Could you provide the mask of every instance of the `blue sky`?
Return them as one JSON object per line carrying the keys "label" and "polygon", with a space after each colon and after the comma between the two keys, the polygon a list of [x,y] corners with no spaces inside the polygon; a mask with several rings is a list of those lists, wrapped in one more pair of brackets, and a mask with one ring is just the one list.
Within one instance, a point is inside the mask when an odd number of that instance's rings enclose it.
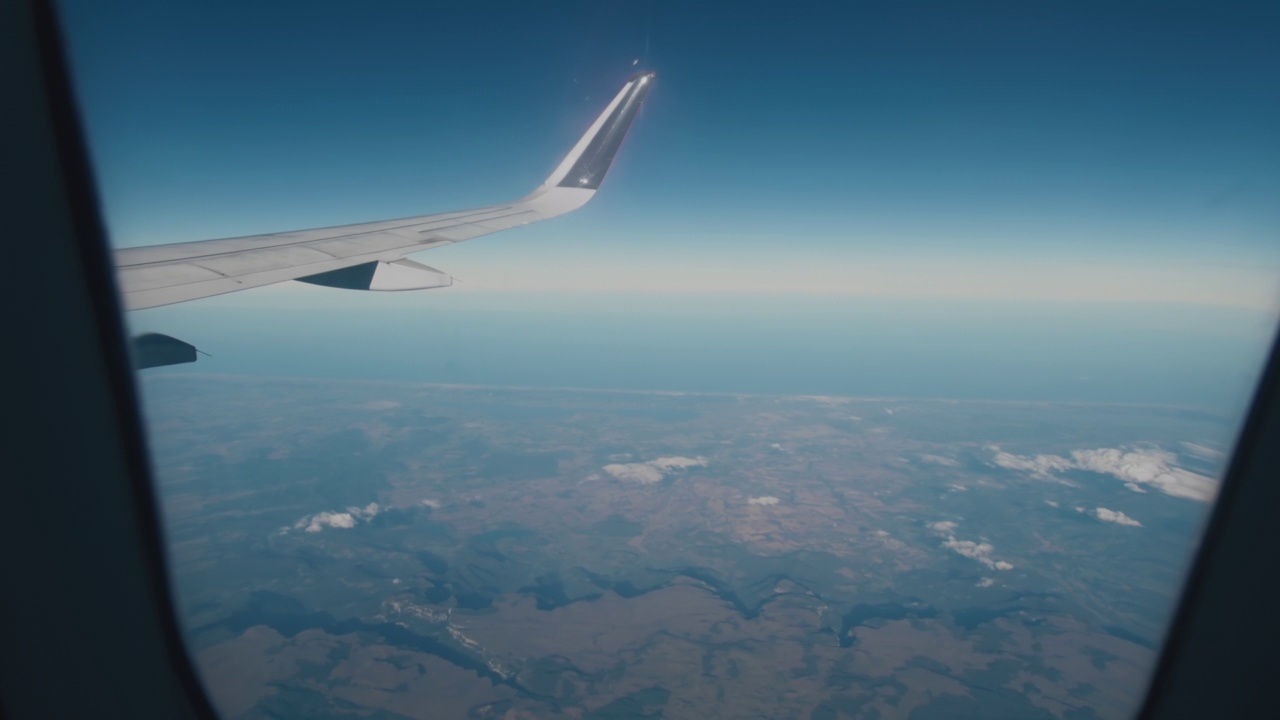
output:
{"label": "blue sky", "polygon": [[[1078,327],[1076,351],[1130,366],[1182,363],[1179,377],[1204,378],[1200,348],[1227,335],[1235,369],[1217,373],[1217,391],[1178,392],[1183,379],[1143,393],[1118,380],[1093,394],[1142,401],[1239,397],[1268,340],[1280,291],[1280,142],[1280,44],[1273,42],[1280,11],[1266,3],[791,3],[322,3],[101,3],[65,2],[75,65],[110,229],[117,245],[164,243],[310,227],[462,208],[518,197],[539,183],[636,66],[660,73],[655,89],[600,194],[577,214],[419,256],[463,280],[450,291],[368,298],[293,284],[137,315],[134,322],[207,344],[280,336],[242,318],[262,311],[335,313],[364,328],[420,313],[513,313],[536,297],[557,318],[584,302],[637,313],[679,296],[683,306],[793,307],[768,314],[777,329],[814,326],[816,332],[875,333],[890,327],[912,339],[936,330],[919,303],[956,313],[957,338],[1011,311],[1009,338],[964,350],[1006,359],[1055,321]],[[280,350],[271,369],[351,375],[389,373],[368,357],[336,370],[286,362]],[[1163,327],[1164,357],[1145,357],[1125,340]],[[1044,388],[1058,387],[1067,370],[1039,361]],[[671,326],[688,327],[688,313],[653,310]],[[913,341],[896,346],[904,362],[929,351]],[[822,308],[879,308],[822,319]],[[1026,397],[1074,397],[1027,384]],[[678,370],[647,385],[682,385]],[[835,367],[850,348],[821,350]],[[567,331],[545,325],[549,349]],[[979,393],[1001,388],[994,374]]]}

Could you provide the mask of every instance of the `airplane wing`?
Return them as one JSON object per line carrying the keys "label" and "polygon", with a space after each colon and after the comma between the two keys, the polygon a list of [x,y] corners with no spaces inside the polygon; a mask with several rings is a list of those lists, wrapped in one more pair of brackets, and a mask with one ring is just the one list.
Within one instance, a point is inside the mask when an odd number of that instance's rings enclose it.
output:
{"label": "airplane wing", "polygon": [[308,230],[116,250],[115,258],[125,309],[135,310],[177,303],[292,280],[343,288],[369,290],[412,290],[451,285],[450,276],[408,259],[406,255],[557,216],[579,208],[592,198],[605,176],[652,83],[654,73],[633,75],[546,181],[525,198],[509,203],[461,211]]}

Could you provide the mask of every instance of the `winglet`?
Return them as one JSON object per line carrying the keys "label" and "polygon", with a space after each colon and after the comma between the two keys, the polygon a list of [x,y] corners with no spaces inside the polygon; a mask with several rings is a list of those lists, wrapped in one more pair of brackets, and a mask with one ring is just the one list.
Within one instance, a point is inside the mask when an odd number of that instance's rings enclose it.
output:
{"label": "winglet", "polygon": [[613,100],[538,190],[543,191],[556,187],[574,188],[592,190],[598,189],[654,80],[656,72],[643,72],[632,76]]}

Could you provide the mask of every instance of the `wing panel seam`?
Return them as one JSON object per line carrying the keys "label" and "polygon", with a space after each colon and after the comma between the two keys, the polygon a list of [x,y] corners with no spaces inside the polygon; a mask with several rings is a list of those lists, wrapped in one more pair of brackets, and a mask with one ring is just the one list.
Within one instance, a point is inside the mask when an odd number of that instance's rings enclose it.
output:
{"label": "wing panel seam", "polygon": [[[243,248],[157,261],[118,265],[118,269],[132,269],[183,263],[211,257],[292,247],[330,240],[336,240],[414,228],[418,226],[443,222],[450,222],[460,218],[450,218],[434,221],[430,220],[396,226],[303,240],[287,243],[283,243],[254,248]],[[509,210],[514,206],[504,206],[496,209],[491,208],[482,212],[472,212],[467,217]],[[469,224],[475,220],[470,220],[466,222],[432,228],[418,232],[428,232],[434,230],[443,230]],[[245,236],[237,238],[227,238],[224,240],[250,240],[255,236]],[[505,215],[500,215],[491,219],[501,219]],[[522,210],[513,214],[519,214],[530,211]],[[152,246],[158,248],[164,246]]]}

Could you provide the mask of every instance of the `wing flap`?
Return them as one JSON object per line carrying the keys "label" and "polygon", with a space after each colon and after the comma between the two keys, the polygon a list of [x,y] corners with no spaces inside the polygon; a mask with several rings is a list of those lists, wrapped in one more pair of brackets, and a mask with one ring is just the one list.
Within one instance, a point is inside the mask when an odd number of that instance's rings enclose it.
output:
{"label": "wing flap", "polygon": [[322,246],[313,245],[295,246],[207,257],[189,263],[198,267],[210,270],[224,277],[234,277],[268,270],[307,265],[337,259],[341,256],[326,252]]}

